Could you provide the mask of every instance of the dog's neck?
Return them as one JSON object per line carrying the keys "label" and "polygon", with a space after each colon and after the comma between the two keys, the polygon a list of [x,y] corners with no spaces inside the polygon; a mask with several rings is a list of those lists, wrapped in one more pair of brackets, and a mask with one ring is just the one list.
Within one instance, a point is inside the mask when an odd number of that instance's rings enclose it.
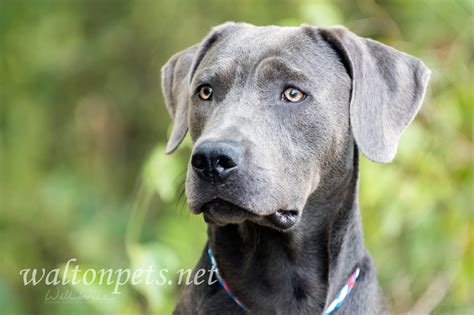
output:
{"label": "dog's neck", "polygon": [[220,272],[234,294],[238,296],[246,306],[253,310],[285,309],[309,309],[321,311],[325,304],[335,296],[337,292],[345,283],[357,264],[360,268],[366,254],[363,242],[357,198],[358,152],[354,150],[349,167],[343,172],[331,176],[331,187],[326,186],[313,192],[304,209],[300,223],[288,232],[281,232],[251,223],[222,226],[208,225],[209,244],[214,252]]}

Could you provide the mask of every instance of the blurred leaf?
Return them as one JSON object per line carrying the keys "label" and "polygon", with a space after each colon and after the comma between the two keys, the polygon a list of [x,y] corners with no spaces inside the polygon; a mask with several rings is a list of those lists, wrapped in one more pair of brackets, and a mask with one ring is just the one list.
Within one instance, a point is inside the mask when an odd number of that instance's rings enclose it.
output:
{"label": "blurred leaf", "polygon": [[175,196],[175,194],[180,183],[180,178],[184,173],[185,169],[183,164],[180,160],[173,156],[165,154],[165,147],[160,144],[152,153],[144,168],[143,175],[144,182],[147,187],[152,190],[156,190],[161,198],[165,201],[170,202]]}

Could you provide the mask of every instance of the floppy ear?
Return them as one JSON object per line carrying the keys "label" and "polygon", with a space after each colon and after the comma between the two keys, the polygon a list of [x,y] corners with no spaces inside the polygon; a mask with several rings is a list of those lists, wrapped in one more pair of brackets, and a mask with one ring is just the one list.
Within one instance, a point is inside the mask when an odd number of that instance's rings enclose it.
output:
{"label": "floppy ear", "polygon": [[400,136],[405,128],[413,119],[421,105],[431,71],[418,59],[375,41],[360,37],[341,27],[320,29],[320,34],[338,53],[345,65],[352,80],[352,87],[350,109],[350,120],[353,135],[358,146],[366,157],[374,161],[385,163],[392,161],[395,156]]}
{"label": "floppy ear", "polygon": [[188,126],[188,112],[189,74],[194,57],[197,49],[197,45],[173,55],[170,59],[161,69],[162,83],[162,89],[167,109],[173,121],[173,127],[170,139],[168,141],[165,153],[170,154],[177,148],[184,138],[187,132]]}
{"label": "floppy ear", "polygon": [[168,62],[161,68],[162,84],[162,88],[167,109],[173,121],[173,127],[170,139],[168,141],[165,153],[170,154],[175,151],[186,135],[188,128],[188,119],[190,84],[194,74],[205,55],[213,45],[217,42],[219,38],[231,31],[235,31],[239,27],[244,27],[244,23],[227,22],[213,28],[209,34],[205,37],[201,43],[186,49],[172,56]]}

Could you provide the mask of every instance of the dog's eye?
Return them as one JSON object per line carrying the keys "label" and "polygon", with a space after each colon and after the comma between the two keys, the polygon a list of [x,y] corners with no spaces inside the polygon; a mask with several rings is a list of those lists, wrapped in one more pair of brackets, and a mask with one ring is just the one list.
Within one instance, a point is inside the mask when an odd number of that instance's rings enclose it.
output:
{"label": "dog's eye", "polygon": [[293,87],[288,87],[282,94],[282,100],[284,100],[295,103],[302,101],[306,96],[306,94],[299,90]]}
{"label": "dog's eye", "polygon": [[213,91],[210,85],[204,85],[199,88],[199,97],[201,100],[208,101],[212,99],[212,95]]}

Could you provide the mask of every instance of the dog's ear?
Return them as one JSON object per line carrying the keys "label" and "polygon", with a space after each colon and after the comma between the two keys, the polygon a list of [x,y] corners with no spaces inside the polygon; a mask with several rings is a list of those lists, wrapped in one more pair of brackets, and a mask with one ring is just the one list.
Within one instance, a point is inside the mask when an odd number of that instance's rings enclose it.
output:
{"label": "dog's ear", "polygon": [[197,50],[197,45],[173,55],[170,59],[161,69],[162,85],[162,89],[167,109],[173,121],[173,127],[170,139],[168,141],[165,153],[170,154],[177,148],[184,138],[187,132],[188,126],[188,113],[189,91],[189,74],[193,60]]}
{"label": "dog's ear", "polygon": [[188,119],[190,92],[190,84],[194,74],[205,55],[223,34],[235,28],[238,24],[229,22],[214,28],[201,43],[186,49],[172,56],[166,64],[161,68],[162,85],[162,89],[167,109],[173,121],[173,127],[171,135],[166,148],[166,153],[169,154],[175,151],[186,135],[188,128]]}
{"label": "dog's ear", "polygon": [[377,162],[388,163],[395,157],[400,136],[405,128],[413,119],[420,107],[424,96],[430,74],[430,70],[418,59],[375,41],[360,37],[341,27],[320,28],[320,33],[323,39],[328,42],[339,55],[345,66],[352,80],[352,86],[350,108],[350,120],[353,135],[358,146],[367,158]]}

